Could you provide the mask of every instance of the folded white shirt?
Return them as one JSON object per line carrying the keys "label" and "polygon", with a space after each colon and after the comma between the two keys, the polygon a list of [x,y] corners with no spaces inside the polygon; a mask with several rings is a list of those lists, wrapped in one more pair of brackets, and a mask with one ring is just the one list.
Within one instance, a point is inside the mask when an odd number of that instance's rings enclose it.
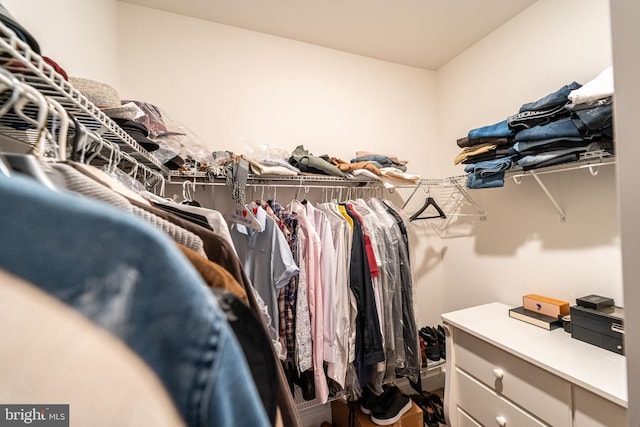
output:
{"label": "folded white shirt", "polygon": [[247,158],[247,160],[250,164],[252,172],[256,175],[273,175],[290,176],[294,176],[298,175],[295,171],[283,166],[274,166],[255,161]]}
{"label": "folded white shirt", "polygon": [[581,87],[570,92],[567,98],[574,104],[583,104],[592,102],[600,99],[609,97],[613,95],[614,91],[613,70],[613,66],[609,66],[602,71],[598,76]]}

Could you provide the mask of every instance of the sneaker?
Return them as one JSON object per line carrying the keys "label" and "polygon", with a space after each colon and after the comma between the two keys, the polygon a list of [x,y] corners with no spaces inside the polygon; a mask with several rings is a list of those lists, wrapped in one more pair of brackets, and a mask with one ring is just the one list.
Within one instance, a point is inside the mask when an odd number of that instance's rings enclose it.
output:
{"label": "sneaker", "polygon": [[383,394],[379,395],[374,394],[368,386],[364,386],[362,390],[362,394],[360,402],[360,407],[363,413],[368,415],[372,413],[373,409],[381,402],[390,390],[390,387],[383,386]]}
{"label": "sneaker", "polygon": [[371,421],[378,425],[391,425],[398,421],[405,413],[411,409],[412,404],[411,399],[400,392],[400,390],[395,387],[390,387],[389,390],[391,390],[388,395],[386,392],[384,397],[379,403],[371,412]]}

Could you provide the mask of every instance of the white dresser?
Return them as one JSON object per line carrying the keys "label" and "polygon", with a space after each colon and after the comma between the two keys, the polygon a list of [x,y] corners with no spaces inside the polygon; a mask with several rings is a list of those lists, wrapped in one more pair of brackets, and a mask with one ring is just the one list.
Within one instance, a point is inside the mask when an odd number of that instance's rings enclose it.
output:
{"label": "white dresser", "polygon": [[510,307],[498,302],[443,314],[442,318],[447,334],[447,351],[445,395],[445,409],[449,427],[483,426],[520,427],[536,426],[579,427],[603,426],[610,427],[626,427],[627,383],[625,357],[574,339],[561,328],[549,331],[509,317],[508,312]]}

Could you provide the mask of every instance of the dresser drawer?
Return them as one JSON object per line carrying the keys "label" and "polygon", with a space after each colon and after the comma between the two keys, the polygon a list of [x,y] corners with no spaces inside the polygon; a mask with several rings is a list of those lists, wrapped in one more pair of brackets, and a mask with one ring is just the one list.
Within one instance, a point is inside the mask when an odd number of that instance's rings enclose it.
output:
{"label": "dresser drawer", "polygon": [[538,427],[546,425],[500,396],[461,370],[457,369],[455,373],[458,386],[458,407],[469,414],[483,426],[516,427]]}
{"label": "dresser drawer", "polygon": [[555,426],[571,426],[571,384],[556,376],[471,335],[460,330],[455,330],[455,360],[456,366],[471,375],[498,395],[506,398],[539,417],[545,422]]}
{"label": "dresser drawer", "polygon": [[479,424],[475,421],[465,412],[460,408],[457,408],[457,426],[460,427],[481,427],[483,426]]}
{"label": "dresser drawer", "polygon": [[574,386],[575,421],[574,425],[580,427],[597,427],[620,426],[628,425],[626,418],[627,414],[627,409],[612,402],[594,394],[578,386]]}

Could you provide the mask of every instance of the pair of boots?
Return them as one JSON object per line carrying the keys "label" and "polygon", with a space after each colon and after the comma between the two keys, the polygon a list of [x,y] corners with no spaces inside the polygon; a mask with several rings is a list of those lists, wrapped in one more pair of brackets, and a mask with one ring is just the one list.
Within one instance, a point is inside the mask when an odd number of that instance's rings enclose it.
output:
{"label": "pair of boots", "polygon": [[409,397],[423,410],[423,415],[424,425],[427,427],[439,427],[440,424],[446,424],[442,399],[437,394],[424,391],[420,394],[413,394]]}
{"label": "pair of boots", "polygon": [[301,388],[303,399],[307,401],[315,399],[315,393],[314,374],[312,369],[303,372],[298,375],[296,364],[290,360],[282,361],[284,371],[292,396],[295,396],[294,391],[296,383]]}
{"label": "pair of boots", "polygon": [[441,359],[446,359],[446,351],[445,334],[444,329],[440,324],[434,327],[425,326],[419,330],[419,335],[422,361],[422,365],[426,367],[427,360],[438,361]]}

